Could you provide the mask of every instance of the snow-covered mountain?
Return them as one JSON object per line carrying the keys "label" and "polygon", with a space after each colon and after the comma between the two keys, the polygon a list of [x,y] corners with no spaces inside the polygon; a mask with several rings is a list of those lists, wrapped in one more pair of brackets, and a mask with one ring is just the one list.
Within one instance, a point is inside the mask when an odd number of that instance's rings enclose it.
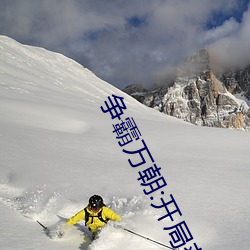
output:
{"label": "snow-covered mountain", "polygon": [[[191,243],[196,242],[198,247],[207,250],[248,250],[250,245],[248,216],[250,203],[249,198],[250,177],[249,164],[249,148],[250,134],[242,131],[216,129],[194,126],[149,108],[141,104],[128,95],[100,79],[91,72],[65,56],[39,48],[22,45],[8,37],[0,36],[0,203],[1,221],[0,248],[6,250],[21,249],[54,249],[111,250],[164,249],[158,245],[109,225],[102,231],[99,238],[92,245],[84,233],[86,229],[83,222],[67,231],[62,239],[49,239],[35,220],[41,221],[52,229],[59,220],[58,216],[68,218],[85,206],[90,196],[95,193],[102,195],[106,204],[122,216],[122,226],[169,246],[171,239],[169,232],[162,227],[170,227],[185,220],[195,240],[187,243],[189,249],[196,249]],[[124,149],[132,151],[142,147],[143,138],[167,183],[163,193],[156,191],[152,201],[143,191],[144,188],[138,180],[140,171],[146,170],[144,166],[131,167],[127,159],[139,160],[121,151]],[[109,113],[103,113],[100,107],[105,105],[105,101],[113,94],[123,98],[126,106],[123,119],[133,117],[141,134],[140,139],[123,147],[119,146],[113,126],[120,122],[116,119],[112,120]],[[171,193],[174,197],[183,215],[173,214],[174,222],[168,218],[157,220],[166,214],[166,210],[153,208],[151,204],[159,205],[162,197],[166,202],[170,200]],[[176,207],[171,203],[168,207],[172,212]],[[150,159],[143,152],[146,162]]]}
{"label": "snow-covered mountain", "polygon": [[213,127],[232,128],[249,130],[250,124],[250,113],[249,102],[250,78],[249,68],[239,70],[218,72],[215,67],[208,50],[204,49],[191,56],[178,68],[176,78],[172,85],[160,86],[156,86],[148,91],[138,86],[131,85],[124,89],[125,92],[131,95],[144,104],[148,106],[156,109],[163,113],[182,119],[193,124]]}

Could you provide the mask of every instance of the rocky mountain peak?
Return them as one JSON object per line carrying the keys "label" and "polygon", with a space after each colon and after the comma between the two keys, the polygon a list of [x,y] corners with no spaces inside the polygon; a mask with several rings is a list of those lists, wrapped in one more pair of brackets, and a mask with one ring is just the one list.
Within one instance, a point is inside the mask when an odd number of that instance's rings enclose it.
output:
{"label": "rocky mountain peak", "polygon": [[129,92],[133,96],[139,101],[150,107],[154,108],[168,115],[171,115],[197,125],[216,127],[244,129],[250,129],[250,109],[245,101],[237,98],[232,94],[239,93],[243,93],[246,97],[249,92],[250,78],[249,69],[247,70],[224,72],[219,74],[213,72],[210,58],[209,51],[204,48],[193,55],[189,57],[178,67],[175,81],[169,86],[155,87],[147,91],[141,87],[139,92],[137,87],[137,92]]}
{"label": "rocky mountain peak", "polygon": [[189,57],[178,67],[177,72],[177,77],[193,77],[193,76],[205,74],[209,69],[210,71],[210,65],[209,55],[208,51],[206,49],[202,49],[193,55]]}

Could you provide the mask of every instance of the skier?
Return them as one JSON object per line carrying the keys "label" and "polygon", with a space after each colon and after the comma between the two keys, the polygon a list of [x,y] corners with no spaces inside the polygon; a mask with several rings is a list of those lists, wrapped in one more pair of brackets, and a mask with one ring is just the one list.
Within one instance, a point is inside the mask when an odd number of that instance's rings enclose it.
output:
{"label": "skier", "polygon": [[70,218],[67,222],[67,224],[73,225],[80,221],[81,220],[85,220],[85,224],[89,229],[92,233],[93,240],[95,238],[101,229],[109,220],[121,222],[121,217],[112,210],[110,208],[106,207],[101,196],[97,195],[94,195],[89,198],[89,203],[86,207]]}

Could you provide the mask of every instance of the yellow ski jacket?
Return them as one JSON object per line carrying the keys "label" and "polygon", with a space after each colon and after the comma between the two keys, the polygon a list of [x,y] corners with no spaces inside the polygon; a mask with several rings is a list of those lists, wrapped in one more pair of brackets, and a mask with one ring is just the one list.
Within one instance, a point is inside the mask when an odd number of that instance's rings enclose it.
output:
{"label": "yellow ski jacket", "polygon": [[[112,210],[109,208],[105,206],[104,206],[97,212],[95,212],[91,211],[87,206],[86,208],[89,215],[88,221],[85,222],[88,227],[92,233],[95,233],[96,232],[106,224],[104,221],[108,221],[108,220],[117,221],[121,221],[121,217]],[[73,225],[82,220],[85,220],[85,210],[83,209],[69,219],[67,222],[67,224],[69,224]],[[100,211],[102,211],[101,214],[102,219],[105,220],[103,221],[101,221],[98,217],[98,213],[99,215]]]}

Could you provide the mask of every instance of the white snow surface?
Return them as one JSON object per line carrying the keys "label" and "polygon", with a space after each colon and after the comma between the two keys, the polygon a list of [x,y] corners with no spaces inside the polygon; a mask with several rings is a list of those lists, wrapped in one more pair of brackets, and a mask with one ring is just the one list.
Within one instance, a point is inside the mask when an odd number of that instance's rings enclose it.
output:
{"label": "white snow surface", "polygon": [[[85,233],[84,221],[65,230],[65,236],[61,239],[48,237],[36,221],[37,219],[53,230],[58,225],[63,225],[64,221],[57,216],[68,218],[86,206],[90,196],[94,194],[102,195],[106,204],[123,217],[122,226],[169,246],[171,238],[163,227],[170,227],[182,221],[186,222],[194,238],[186,247],[193,250],[192,243],[205,250],[250,250],[250,225],[249,221],[250,197],[250,181],[249,152],[250,136],[249,132],[194,126],[163,114],[142,105],[124,93],[100,79],[87,69],[62,55],[39,48],[22,45],[7,37],[0,35],[0,196],[1,228],[0,241],[0,249],[8,250],[19,249],[44,249],[135,250],[164,249],[158,245],[117,228],[111,223],[103,229],[98,239],[91,243]],[[132,169],[127,160],[133,156],[123,153],[122,148],[133,151],[142,147],[141,139],[145,141],[155,161],[167,183],[162,197],[160,190],[153,193],[153,201],[143,191],[144,187],[140,185],[138,172],[150,166],[150,159],[143,153],[148,164]],[[112,120],[109,113],[103,113],[100,108],[112,93],[123,98],[127,108],[121,118],[133,117],[141,133],[141,138],[123,147],[119,146],[112,125],[118,123],[118,119]],[[166,212],[164,208],[158,209],[151,207],[150,204],[160,205],[160,197],[169,202],[172,193],[183,215],[174,214],[174,223],[168,218],[158,221]]]}

